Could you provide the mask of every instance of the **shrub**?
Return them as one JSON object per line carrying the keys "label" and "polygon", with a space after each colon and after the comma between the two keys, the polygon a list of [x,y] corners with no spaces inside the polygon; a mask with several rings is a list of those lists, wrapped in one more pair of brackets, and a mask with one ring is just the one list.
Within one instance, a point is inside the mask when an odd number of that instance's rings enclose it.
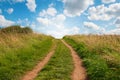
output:
{"label": "shrub", "polygon": [[4,28],[3,27],[0,31],[3,33],[32,33],[32,29],[31,29],[28,27],[21,28],[20,26],[16,25],[12,26],[11,26]]}

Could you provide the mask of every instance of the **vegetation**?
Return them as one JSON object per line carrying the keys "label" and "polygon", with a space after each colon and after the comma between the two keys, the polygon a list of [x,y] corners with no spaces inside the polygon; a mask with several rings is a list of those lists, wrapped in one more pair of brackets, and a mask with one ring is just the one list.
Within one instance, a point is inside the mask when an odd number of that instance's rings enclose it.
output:
{"label": "vegetation", "polygon": [[[32,33],[26,34],[26,32],[21,34],[19,34],[19,31],[22,31],[18,29],[23,29],[23,31],[28,30],[29,32],[29,29],[27,28],[11,27],[13,28],[7,27],[9,28],[2,29],[0,35],[0,80],[19,80],[26,72],[27,71],[31,70],[33,67],[34,66],[35,66],[38,61],[43,59],[46,55],[50,49],[52,45],[53,41],[52,42],[53,38],[52,37],[38,34],[34,34]],[[4,33],[4,31],[10,33],[8,34]],[[11,29],[14,29],[14,31],[11,31]],[[13,33],[14,32],[16,33]]]}
{"label": "vegetation", "polygon": [[[56,49],[54,54],[48,63],[42,70],[38,75],[35,80],[70,80],[71,73],[73,69],[73,63],[72,58],[70,54],[70,50],[59,40],[56,40],[49,36],[47,36],[40,34],[36,34],[28,27],[22,28],[19,26],[9,26],[11,27],[1,28],[0,31],[0,80],[20,80],[25,73],[33,68],[38,62],[38,61],[43,59],[47,54],[50,50],[53,45],[53,44],[57,44]],[[78,54],[83,60],[84,65],[87,71],[88,79],[91,80],[120,80],[120,36],[118,35],[87,35],[89,36],[81,35],[75,35],[73,36],[65,36],[64,39],[67,42],[75,49]]]}
{"label": "vegetation", "polygon": [[60,41],[57,41],[57,47],[53,56],[48,63],[42,70],[38,76],[35,80],[71,80],[70,75],[71,77],[71,73],[73,69],[73,63],[72,58],[70,54],[70,50]]}
{"label": "vegetation", "polygon": [[65,36],[64,39],[65,40],[76,50],[78,54],[83,60],[84,66],[85,66],[87,70],[88,78],[90,80],[120,80],[120,36],[118,35],[90,35],[86,36],[82,35],[76,35],[72,36]]}
{"label": "vegetation", "polygon": [[4,28],[0,29],[0,32],[5,33],[32,33],[32,29],[31,29],[28,27],[21,28],[20,26],[16,25],[15,26],[11,26]]}

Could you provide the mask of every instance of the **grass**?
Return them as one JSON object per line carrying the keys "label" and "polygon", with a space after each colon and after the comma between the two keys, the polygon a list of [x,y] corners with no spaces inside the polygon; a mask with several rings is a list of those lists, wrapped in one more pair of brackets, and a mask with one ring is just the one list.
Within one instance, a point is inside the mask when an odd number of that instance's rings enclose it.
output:
{"label": "grass", "polygon": [[20,79],[25,73],[33,68],[33,66],[35,66],[39,60],[42,60],[46,55],[50,49],[53,43],[53,39],[52,37],[38,34],[30,33],[25,34],[25,33],[20,34],[18,33],[13,33],[15,34],[11,33],[7,34],[5,33],[1,33],[0,36],[0,80],[20,80]]}
{"label": "grass", "polygon": [[57,47],[54,54],[46,66],[44,67],[35,80],[71,80],[70,75],[71,77],[71,73],[73,69],[73,63],[72,58],[70,54],[70,51],[61,41],[57,40]]}
{"label": "grass", "polygon": [[64,39],[65,40],[76,50],[78,54],[83,60],[84,66],[86,67],[87,71],[87,73],[89,80],[120,80],[120,36],[116,35],[87,35],[89,36],[81,35],[76,35],[72,36],[65,36]]}

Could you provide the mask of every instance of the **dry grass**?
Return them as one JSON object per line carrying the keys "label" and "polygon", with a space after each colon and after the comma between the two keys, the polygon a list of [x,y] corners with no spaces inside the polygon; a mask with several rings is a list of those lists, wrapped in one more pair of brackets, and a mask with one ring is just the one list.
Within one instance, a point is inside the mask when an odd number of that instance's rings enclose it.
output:
{"label": "dry grass", "polygon": [[120,35],[87,35],[89,36],[81,35],[75,35],[70,37],[75,40],[77,42],[84,42],[87,46],[89,49],[93,49],[97,47],[109,47],[114,50],[120,53]]}

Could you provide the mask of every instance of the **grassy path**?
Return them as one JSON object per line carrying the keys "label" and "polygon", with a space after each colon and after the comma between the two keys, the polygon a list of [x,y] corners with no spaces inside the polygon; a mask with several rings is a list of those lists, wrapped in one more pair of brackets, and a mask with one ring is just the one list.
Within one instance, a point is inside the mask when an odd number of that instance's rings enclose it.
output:
{"label": "grassy path", "polygon": [[70,55],[70,51],[60,40],[56,40],[57,44],[57,46],[54,54],[48,63],[41,71],[35,79],[36,80],[71,80],[71,76],[73,69],[73,65],[72,56]]}
{"label": "grassy path", "polygon": [[47,63],[52,56],[54,52],[55,48],[55,45],[52,50],[52,51],[49,52],[46,57],[35,66],[32,71],[30,71],[27,73],[26,74],[23,78],[22,80],[32,80],[37,76],[38,72],[42,71],[41,70]]}
{"label": "grassy path", "polygon": [[61,41],[70,49],[72,57],[73,57],[74,67],[74,69],[72,75],[72,80],[85,80],[86,78],[86,73],[85,69],[82,65],[82,61],[77,54],[70,45],[69,45],[63,40]]}

